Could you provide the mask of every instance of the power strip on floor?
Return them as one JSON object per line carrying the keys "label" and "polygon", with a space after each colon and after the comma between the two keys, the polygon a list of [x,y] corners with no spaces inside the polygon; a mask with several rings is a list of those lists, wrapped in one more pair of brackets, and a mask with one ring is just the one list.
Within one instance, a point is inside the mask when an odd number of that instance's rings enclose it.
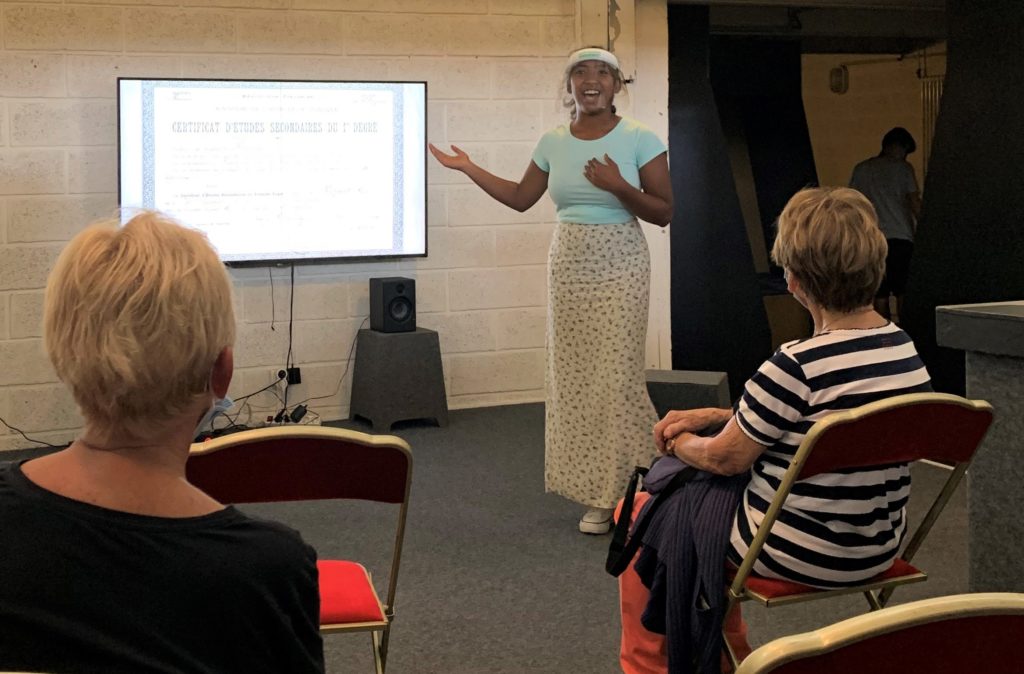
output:
{"label": "power strip on floor", "polygon": [[321,420],[315,415],[312,414],[313,418],[303,418],[300,422],[270,421],[263,420],[250,422],[247,426],[250,428],[256,428],[290,426],[314,425],[317,426],[321,425]]}

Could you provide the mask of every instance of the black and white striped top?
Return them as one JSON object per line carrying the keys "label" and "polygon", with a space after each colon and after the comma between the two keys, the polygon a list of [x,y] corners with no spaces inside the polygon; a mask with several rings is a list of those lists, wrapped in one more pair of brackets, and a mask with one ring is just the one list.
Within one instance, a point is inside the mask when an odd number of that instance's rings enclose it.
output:
{"label": "black and white striped top", "polygon": [[[747,383],[735,414],[739,426],[751,439],[767,447],[752,467],[751,480],[737,514],[732,533],[731,560],[738,561],[746,551],[776,491],[790,459],[814,422],[831,413],[896,395],[932,390],[928,374],[909,336],[891,322],[882,328],[832,331],[783,345]],[[895,557],[906,529],[905,507],[910,491],[909,466],[904,465],[822,474],[795,483],[754,570],[757,574],[825,588],[853,584],[884,571]]]}

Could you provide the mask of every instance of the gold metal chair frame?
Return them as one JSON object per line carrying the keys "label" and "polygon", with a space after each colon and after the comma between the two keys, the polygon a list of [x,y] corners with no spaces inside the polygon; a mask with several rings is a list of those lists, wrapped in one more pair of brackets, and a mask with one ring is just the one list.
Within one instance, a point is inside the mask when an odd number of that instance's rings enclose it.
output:
{"label": "gold metal chair frame", "polygon": [[[791,490],[815,447],[823,436],[843,426],[881,413],[919,405],[932,404],[949,405],[967,409],[974,415],[987,416],[990,424],[993,411],[989,403],[944,393],[912,393],[889,398],[830,415],[816,422],[808,432],[791,460],[788,468],[757,532],[727,592],[726,616],[739,603],[753,599],[768,608],[783,605],[853,593],[863,593],[872,612],[884,607],[896,586],[927,580],[927,574],[920,572],[889,578],[875,578],[853,586],[772,598],[749,589],[745,585]],[[970,463],[969,459],[950,466],[952,470],[925,517],[915,530],[899,559],[910,563],[959,484]],[[740,663],[727,638],[724,644],[734,668]],[[980,444],[984,436],[983,432],[976,443]]]}
{"label": "gold metal chair frame", "polygon": [[788,663],[832,652],[853,644],[897,631],[947,620],[986,616],[1024,616],[1024,594],[995,592],[953,595],[916,601],[853,617],[814,631],[779,638],[757,649],[735,670],[735,674],[767,674]]}
{"label": "gold metal chair frame", "polygon": [[[347,429],[307,425],[303,426],[277,427],[248,430],[224,436],[191,446],[190,457],[208,455],[232,447],[241,447],[255,443],[270,441],[286,442],[294,439],[307,438],[356,444],[366,447],[377,447],[396,450],[404,454],[407,466],[404,493],[399,509],[386,594],[382,602],[372,582],[368,582],[385,620],[379,621],[352,623],[320,624],[321,634],[370,631],[371,635],[376,674],[383,674],[386,668],[390,629],[395,617],[394,609],[398,575],[406,525],[412,476],[413,459],[409,445],[400,437],[388,435],[373,435]],[[210,495],[217,498],[214,490]],[[273,498],[265,502],[274,502]]]}

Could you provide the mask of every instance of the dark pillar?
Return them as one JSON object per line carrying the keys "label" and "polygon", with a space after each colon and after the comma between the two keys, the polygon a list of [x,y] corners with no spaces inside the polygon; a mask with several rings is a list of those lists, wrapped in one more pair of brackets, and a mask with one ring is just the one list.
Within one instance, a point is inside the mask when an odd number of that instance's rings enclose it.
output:
{"label": "dark pillar", "polygon": [[741,120],[751,166],[766,245],[770,252],[775,236],[775,221],[790,198],[800,189],[819,184],[803,102],[801,50],[800,41],[723,36],[712,39],[710,79],[718,107],[734,110]]}
{"label": "dark pillar", "polygon": [[1024,299],[1024,114],[1020,111],[1024,93],[1024,70],[1020,67],[1024,36],[1024,4],[1016,0],[949,0],[946,5],[949,30],[947,75],[924,192],[923,216],[919,225],[905,307],[905,326],[917,344],[938,390],[962,394],[964,390],[964,352],[936,346],[935,306]]}
{"label": "dark pillar", "polygon": [[722,130],[709,79],[709,22],[707,6],[669,5],[669,137],[672,180],[676,207],[671,229],[671,292],[673,369],[723,371],[728,373],[731,396],[736,397],[747,379],[770,354],[771,336]]}

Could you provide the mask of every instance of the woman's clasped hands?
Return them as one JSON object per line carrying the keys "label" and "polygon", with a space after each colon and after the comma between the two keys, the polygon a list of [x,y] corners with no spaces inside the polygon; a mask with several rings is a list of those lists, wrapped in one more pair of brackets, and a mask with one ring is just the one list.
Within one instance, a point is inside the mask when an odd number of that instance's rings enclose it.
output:
{"label": "woman's clasped hands", "polygon": [[726,422],[731,414],[730,410],[711,408],[700,408],[689,410],[674,410],[667,413],[654,427],[653,433],[656,446],[659,454],[671,454],[674,442],[684,434],[699,434],[709,429],[716,428]]}

